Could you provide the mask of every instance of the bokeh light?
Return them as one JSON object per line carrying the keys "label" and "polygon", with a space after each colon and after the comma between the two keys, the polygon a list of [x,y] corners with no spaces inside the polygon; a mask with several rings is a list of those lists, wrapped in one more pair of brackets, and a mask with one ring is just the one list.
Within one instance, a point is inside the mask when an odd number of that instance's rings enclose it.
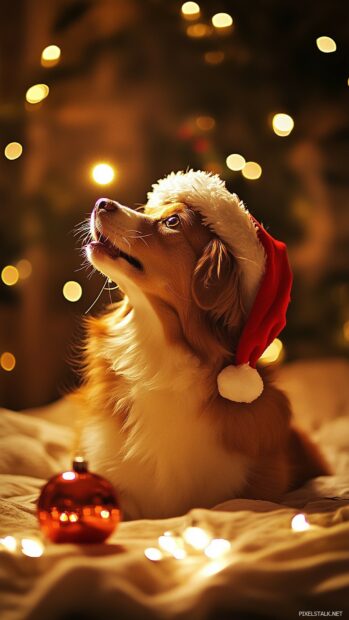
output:
{"label": "bokeh light", "polygon": [[303,514],[297,514],[292,518],[291,522],[291,526],[292,530],[297,531],[305,531],[309,529],[310,529],[310,525],[306,519],[305,515]]}
{"label": "bokeh light", "polygon": [[189,2],[186,2],[182,5],[181,10],[182,16],[186,19],[193,19],[197,18],[200,14],[200,6],[195,2],[187,1]]}
{"label": "bokeh light", "polygon": [[36,539],[26,538],[22,538],[21,543],[22,553],[27,556],[32,557],[41,557],[44,551],[44,547],[41,541]]}
{"label": "bokeh light", "polygon": [[1,279],[5,285],[9,286],[13,286],[17,283],[19,278],[19,274],[18,270],[15,266],[11,265],[7,265],[2,269],[1,274]]}
{"label": "bokeh light", "polygon": [[55,65],[59,62],[61,54],[61,52],[60,48],[56,45],[50,45],[46,47],[45,47],[41,55],[41,65],[44,67],[50,67]]}
{"label": "bokeh light", "polygon": [[229,14],[225,13],[216,13],[212,18],[212,23],[214,27],[218,29],[223,28],[228,28],[233,25],[233,20],[231,16]]}
{"label": "bokeh light", "polygon": [[206,63],[212,65],[217,65],[224,61],[225,55],[223,51],[216,50],[218,51],[211,51],[207,52],[204,54],[204,58]]}
{"label": "bokeh light", "polygon": [[265,365],[274,363],[277,361],[281,361],[283,354],[283,344],[279,338],[275,338],[269,346],[267,347],[258,361],[260,364]]}
{"label": "bokeh light", "polygon": [[188,26],[186,31],[188,35],[189,36],[193,38],[201,38],[208,35],[210,33],[210,29],[206,24],[200,23],[199,23]]}
{"label": "bokeh light", "polygon": [[8,144],[7,144],[4,150],[5,157],[9,160],[13,160],[18,159],[21,155],[23,151],[23,148],[21,144],[17,142],[12,142]]}
{"label": "bokeh light", "polygon": [[226,164],[229,169],[233,171],[239,171],[243,169],[246,163],[245,159],[242,155],[234,153],[235,154],[230,154],[226,159]]}
{"label": "bokeh light", "polygon": [[27,90],[26,95],[26,99],[28,103],[32,104],[36,104],[40,102],[48,96],[49,92],[49,87],[45,84],[37,84],[32,86]]}
{"label": "bokeh light", "polygon": [[95,182],[100,185],[105,185],[109,184],[114,180],[115,176],[115,170],[110,164],[101,162],[102,163],[95,164],[92,169],[92,177]]}
{"label": "bokeh light", "polygon": [[32,271],[32,265],[30,261],[26,259],[21,259],[17,262],[16,266],[19,276],[20,279],[26,279],[31,275]]}
{"label": "bokeh light", "polygon": [[10,352],[3,352],[0,358],[0,365],[3,370],[10,372],[15,368],[16,363],[16,359],[14,355]]}
{"label": "bokeh light", "polygon": [[74,281],[68,281],[64,284],[63,289],[63,295],[68,301],[72,302],[76,302],[81,298],[82,294],[82,288],[80,284],[78,282]]}
{"label": "bokeh light", "polygon": [[335,52],[337,48],[336,43],[331,37],[325,36],[321,36],[316,39],[316,44],[319,50],[324,53],[330,53]]}
{"label": "bokeh light", "polygon": [[199,129],[203,131],[208,131],[212,130],[215,126],[216,123],[214,118],[210,116],[200,116],[196,118],[196,124]]}
{"label": "bokeh light", "polygon": [[251,180],[256,180],[260,178],[262,174],[262,169],[261,167],[258,163],[251,161],[245,163],[245,165],[242,170],[242,174],[246,179]]}
{"label": "bokeh light", "polygon": [[154,547],[150,547],[145,549],[144,554],[146,558],[152,561],[158,561],[162,559],[163,558],[163,554],[162,553],[158,548]]}
{"label": "bokeh light", "polygon": [[274,133],[279,136],[282,137],[288,136],[294,128],[294,123],[293,119],[290,115],[283,113],[278,113],[273,116],[272,123]]}

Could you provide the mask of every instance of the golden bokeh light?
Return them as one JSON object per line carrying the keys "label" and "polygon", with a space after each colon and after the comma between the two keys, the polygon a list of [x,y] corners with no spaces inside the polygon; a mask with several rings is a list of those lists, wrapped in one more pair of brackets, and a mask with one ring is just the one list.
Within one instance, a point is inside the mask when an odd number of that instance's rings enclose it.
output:
{"label": "golden bokeh light", "polygon": [[26,259],[22,259],[17,262],[16,267],[18,271],[19,277],[21,279],[26,279],[31,275],[32,271],[32,265],[30,261]]}
{"label": "golden bokeh light", "polygon": [[294,122],[293,118],[289,115],[284,113],[278,113],[273,116],[272,123],[273,130],[275,134],[281,137],[289,136],[294,127]]}
{"label": "golden bokeh light", "polygon": [[262,174],[262,170],[261,166],[257,163],[252,161],[248,161],[242,169],[242,174],[246,179],[251,180],[256,180],[260,178]]}
{"label": "golden bokeh light", "polygon": [[297,532],[305,531],[310,529],[310,525],[306,519],[305,515],[303,514],[297,514],[292,518],[291,523],[291,527],[293,531],[299,531]]}
{"label": "golden bokeh light", "polygon": [[49,92],[49,87],[45,84],[37,84],[32,86],[27,90],[26,95],[26,99],[28,103],[32,104],[36,104],[40,102],[48,96]]}
{"label": "golden bokeh light", "polygon": [[258,363],[265,365],[271,364],[277,361],[281,361],[283,354],[284,349],[283,344],[279,338],[275,338],[269,346],[265,350],[260,358],[259,357]]}
{"label": "golden bokeh light", "polygon": [[212,65],[217,65],[224,61],[225,55],[223,51],[209,51],[204,54],[204,58],[206,63]]}
{"label": "golden bokeh light", "polygon": [[18,270],[15,266],[11,265],[7,265],[2,269],[1,274],[1,279],[5,285],[9,286],[13,286],[17,283],[19,278],[19,274]]}
{"label": "golden bokeh light", "polygon": [[93,180],[100,185],[105,185],[110,184],[114,180],[115,176],[115,172],[114,167],[107,163],[102,162],[94,165],[91,172]]}
{"label": "golden bokeh light", "polygon": [[227,553],[231,548],[231,544],[229,540],[223,539],[213,539],[208,545],[205,549],[205,555],[211,559],[215,559],[220,557]]}
{"label": "golden bokeh light", "polygon": [[162,553],[158,548],[154,547],[150,547],[145,549],[144,554],[146,558],[152,561],[158,561],[162,559],[163,558],[163,554]]}
{"label": "golden bokeh light", "polygon": [[231,27],[233,23],[233,19],[232,18],[229,14],[225,13],[216,13],[212,18],[212,23],[214,27],[218,29],[223,28],[227,28]]}
{"label": "golden bokeh light", "polygon": [[81,298],[82,294],[82,288],[80,284],[78,282],[74,281],[68,281],[64,284],[63,289],[63,295],[68,301],[72,302],[76,302]]}
{"label": "golden bokeh light", "polygon": [[337,48],[336,43],[331,37],[325,36],[321,36],[316,39],[316,44],[319,50],[324,53],[330,53],[335,52]]}
{"label": "golden bokeh light", "polygon": [[29,557],[41,557],[44,552],[44,546],[41,541],[37,539],[27,538],[23,538],[21,541],[21,549],[23,554]]}
{"label": "golden bokeh light", "polygon": [[189,1],[187,2],[186,2],[182,5],[181,10],[182,16],[186,19],[193,19],[197,18],[200,14],[200,6],[195,2]]}
{"label": "golden bokeh light", "polygon": [[244,167],[246,163],[245,159],[242,155],[234,153],[235,154],[230,154],[226,159],[226,164],[229,169],[233,171],[241,171]]}
{"label": "golden bokeh light", "polygon": [[188,36],[192,37],[193,38],[201,38],[208,35],[210,33],[210,29],[206,24],[200,23],[199,23],[188,26],[186,31]]}
{"label": "golden bokeh light", "polygon": [[60,48],[56,45],[50,45],[46,47],[45,47],[41,55],[41,65],[44,67],[51,67],[55,65],[59,62],[61,54],[61,52]]}
{"label": "golden bokeh light", "polygon": [[4,150],[5,157],[9,160],[13,160],[18,159],[21,155],[23,151],[23,148],[21,144],[17,142],[12,142],[8,144],[7,144]]}
{"label": "golden bokeh light", "polygon": [[206,548],[210,541],[210,538],[207,532],[200,527],[194,526],[192,527],[187,527],[184,532],[183,535],[185,542],[197,550],[202,550]]}
{"label": "golden bokeh light", "polygon": [[208,131],[212,130],[215,126],[216,123],[214,118],[209,116],[200,116],[196,118],[196,124],[199,129],[203,131]]}
{"label": "golden bokeh light", "polygon": [[0,358],[0,365],[3,370],[10,372],[15,368],[16,363],[16,359],[14,355],[12,353],[8,352],[3,352]]}

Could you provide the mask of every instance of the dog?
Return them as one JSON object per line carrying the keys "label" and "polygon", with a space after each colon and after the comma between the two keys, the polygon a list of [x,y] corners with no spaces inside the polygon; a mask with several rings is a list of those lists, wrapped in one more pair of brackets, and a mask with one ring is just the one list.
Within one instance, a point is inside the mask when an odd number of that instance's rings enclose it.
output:
{"label": "dog", "polygon": [[[91,240],[86,247],[86,254],[91,265],[118,285],[123,298],[110,306],[102,316],[88,319],[82,384],[75,396],[83,413],[84,450],[92,469],[108,478],[117,489],[125,518],[165,518],[183,514],[193,507],[211,507],[233,498],[275,500],[312,477],[328,474],[328,467],[315,445],[293,425],[290,405],[287,398],[274,384],[270,369],[265,368],[254,371],[263,385],[263,391],[251,402],[238,402],[222,396],[217,385],[217,376],[231,360],[247,319],[246,303],[240,262],[224,239],[210,226],[200,212],[176,192],[167,199],[160,192],[158,202],[137,211],[106,198],[98,200],[92,212],[90,223]],[[198,180],[213,179],[204,172]]]}

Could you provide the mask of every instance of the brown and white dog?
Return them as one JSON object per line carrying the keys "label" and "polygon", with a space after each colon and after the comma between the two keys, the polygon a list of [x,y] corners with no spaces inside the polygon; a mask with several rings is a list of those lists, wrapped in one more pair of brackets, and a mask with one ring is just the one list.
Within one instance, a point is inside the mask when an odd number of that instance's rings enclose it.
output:
{"label": "brown and white dog", "polygon": [[290,406],[285,395],[274,386],[268,370],[260,370],[265,389],[252,403],[236,402],[222,397],[217,388],[217,374],[232,360],[233,352],[246,319],[240,264],[227,244],[205,224],[200,214],[192,205],[173,199],[137,211],[107,199],[99,199],[93,210],[90,227],[92,240],[86,247],[87,257],[94,267],[119,285],[124,299],[110,307],[102,317],[88,319],[84,382],[76,396],[85,415],[84,434],[86,454],[92,469],[106,476],[119,490],[122,509],[128,518],[159,518],[179,515],[194,507],[210,507],[235,497],[273,500],[312,477],[327,473],[327,466],[314,445],[292,425]]}

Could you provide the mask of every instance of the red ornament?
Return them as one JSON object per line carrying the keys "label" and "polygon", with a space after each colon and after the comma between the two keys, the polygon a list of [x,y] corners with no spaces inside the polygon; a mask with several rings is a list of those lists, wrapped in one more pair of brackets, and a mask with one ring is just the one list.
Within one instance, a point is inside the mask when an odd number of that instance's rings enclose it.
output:
{"label": "red ornament", "polygon": [[73,461],[72,470],[66,471],[51,478],[44,486],[38,499],[37,512],[40,525],[45,536],[55,543],[102,543],[110,536],[117,526],[121,517],[117,497],[114,489],[109,482],[97,474],[93,474],[88,471],[86,462],[82,458],[78,458]]}

